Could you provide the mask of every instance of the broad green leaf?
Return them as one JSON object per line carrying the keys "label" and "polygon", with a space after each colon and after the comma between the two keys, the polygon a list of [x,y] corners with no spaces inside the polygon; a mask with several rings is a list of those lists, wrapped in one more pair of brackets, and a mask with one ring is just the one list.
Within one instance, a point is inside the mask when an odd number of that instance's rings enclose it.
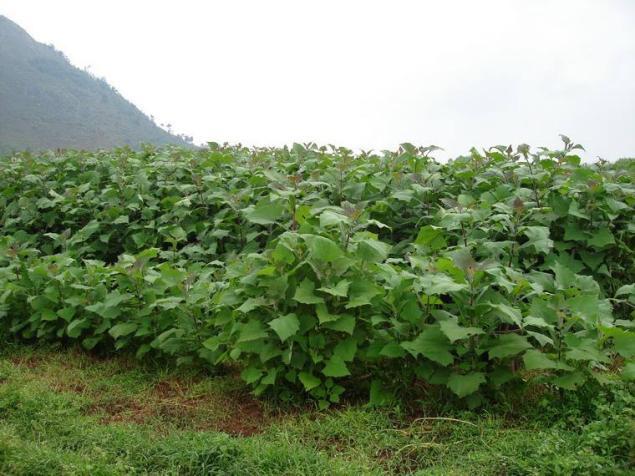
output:
{"label": "broad green leaf", "polygon": [[552,378],[551,382],[558,387],[563,388],[569,390],[574,390],[583,384],[586,380],[586,376],[581,372],[570,372],[557,377]]}
{"label": "broad green leaf", "polygon": [[488,352],[490,359],[497,358],[503,358],[515,355],[523,351],[532,347],[525,337],[517,334],[504,334],[495,338],[494,343],[490,344]]}
{"label": "broad green leaf", "polygon": [[568,241],[579,241],[584,242],[587,238],[587,232],[579,228],[578,224],[574,222],[575,223],[567,223],[564,227],[565,230],[564,239]]}
{"label": "broad green leaf", "polygon": [[345,307],[349,309],[371,304],[371,300],[382,292],[379,287],[369,281],[358,279],[352,283],[349,289],[349,301]]}
{"label": "broad green leaf", "polygon": [[273,368],[268,371],[266,376],[262,378],[260,384],[265,385],[274,385],[276,380],[277,373],[277,369]]}
{"label": "broad green leaf", "polygon": [[528,335],[535,338],[539,343],[541,347],[543,347],[547,345],[554,345],[553,339],[550,337],[541,333],[536,332],[532,331],[526,331],[527,335]]}
{"label": "broad green leaf", "polygon": [[528,242],[524,243],[521,247],[533,247],[537,253],[549,254],[553,246],[553,242],[549,237],[549,228],[544,226],[528,226],[523,229],[524,235],[528,237]]}
{"label": "broad green leaf", "polygon": [[467,284],[455,282],[451,277],[441,273],[429,273],[420,277],[419,280],[422,290],[426,295],[445,294],[451,292],[457,292],[468,288]]}
{"label": "broad green leaf", "polygon": [[347,314],[338,315],[336,320],[325,323],[323,327],[333,330],[343,332],[352,335],[355,327],[355,317],[351,315]]}
{"label": "broad green leaf", "polygon": [[321,380],[317,377],[308,372],[303,371],[298,374],[298,377],[307,392],[317,387],[321,384]]}
{"label": "broad green leaf", "polygon": [[635,294],[635,284],[631,284],[627,285],[624,285],[619,288],[618,289],[615,293],[615,297],[617,298],[621,296]]}
{"label": "broad green leaf", "polygon": [[372,406],[379,407],[389,405],[395,398],[394,394],[378,379],[373,379],[371,383],[370,389],[369,404]]}
{"label": "broad green leaf", "polygon": [[565,335],[564,341],[569,349],[565,354],[566,358],[571,360],[588,361],[592,361],[608,363],[610,360],[604,351],[599,349],[595,340],[588,338],[580,338],[572,334]]}
{"label": "broad green leaf", "polygon": [[580,218],[585,220],[589,220],[589,216],[581,209],[579,204],[576,200],[572,200],[569,207],[568,214],[570,216],[572,216]]}
{"label": "broad green leaf", "polygon": [[488,381],[495,386],[498,387],[516,378],[516,374],[508,367],[502,367],[498,366],[493,371],[488,374]]}
{"label": "broad green leaf", "polygon": [[325,376],[330,377],[343,377],[351,374],[349,371],[344,360],[339,357],[334,355],[327,362],[322,372]]}
{"label": "broad green leaf", "polygon": [[501,316],[504,322],[511,324],[514,324],[518,326],[522,326],[522,317],[521,312],[517,309],[502,303],[490,305],[490,306],[498,312],[499,316]]}
{"label": "broad green leaf", "polygon": [[131,236],[132,240],[133,240],[137,247],[141,248],[148,240],[149,238],[149,234],[145,232],[139,232],[132,235]]}
{"label": "broad green leaf", "polygon": [[555,274],[555,280],[557,288],[562,290],[567,289],[575,286],[576,280],[576,276],[567,266],[560,263],[561,262],[556,262],[552,267]]}
{"label": "broad green leaf", "polygon": [[472,255],[472,253],[469,248],[463,247],[451,253],[452,260],[457,267],[465,272],[466,272],[470,269],[475,269],[477,265],[476,261]]}
{"label": "broad green leaf", "polygon": [[170,297],[158,299],[148,306],[152,308],[158,307],[165,310],[176,309],[183,304],[185,298],[179,297],[174,296]]}
{"label": "broad green leaf", "polygon": [[333,351],[333,355],[338,357],[344,361],[349,362],[353,360],[355,355],[357,351],[357,340],[352,337],[350,337],[339,342],[335,347]]}
{"label": "broad green leaf", "polygon": [[240,332],[236,343],[248,342],[264,338],[268,336],[267,332],[263,325],[260,321],[254,319],[250,319],[247,323],[241,325]]}
{"label": "broad green leaf", "polygon": [[169,231],[169,235],[177,241],[185,241],[187,238],[187,234],[183,228],[179,226],[173,226],[175,227],[171,227]]}
{"label": "broad green leaf", "polygon": [[422,312],[417,298],[414,295],[407,299],[403,302],[401,307],[399,313],[400,318],[411,323],[416,325],[421,322]]}
{"label": "broad green leaf", "polygon": [[123,294],[119,293],[119,291],[113,291],[107,295],[103,302],[104,307],[115,307],[119,306],[124,302],[132,298],[132,294],[127,293]]}
{"label": "broad green leaf", "polygon": [[[564,266],[568,268],[574,273],[579,273],[585,270],[585,263],[575,258],[572,254],[565,252],[561,252],[556,255],[555,253],[547,257],[546,262],[549,263],[555,262],[557,260]],[[558,242],[558,246],[562,245]]]}
{"label": "broad green leaf", "polygon": [[296,257],[292,249],[291,249],[285,244],[279,241],[272,253],[272,257],[274,258],[274,262],[285,263],[290,264],[294,262]]}
{"label": "broad green leaf", "polygon": [[72,338],[76,338],[81,334],[82,330],[89,326],[89,322],[87,318],[83,318],[81,319],[77,319],[73,321],[68,325],[67,330],[67,335]]}
{"label": "broad green leaf", "polygon": [[565,353],[566,358],[571,360],[588,361],[605,362],[609,362],[609,358],[603,353],[598,349],[594,348],[583,347],[585,348],[574,348],[570,350]]}
{"label": "broad green leaf", "polygon": [[342,256],[343,252],[335,242],[328,238],[322,236],[306,234],[302,236],[307,244],[311,256],[317,260],[327,262],[333,262]]}
{"label": "broad green leaf", "polygon": [[296,289],[293,299],[301,303],[306,304],[316,304],[323,303],[324,299],[314,294],[315,285],[312,281],[307,278],[305,278]]}
{"label": "broad green leaf", "polygon": [[400,190],[393,193],[392,197],[398,200],[406,202],[410,202],[413,198],[415,193],[411,190]]}
{"label": "broad green leaf", "polygon": [[480,372],[472,372],[466,375],[455,373],[451,374],[447,382],[447,387],[451,389],[456,395],[462,398],[477,391],[480,385],[486,382],[485,374]]}
{"label": "broad green leaf", "polygon": [[555,327],[552,325],[547,323],[543,318],[539,317],[530,316],[526,316],[523,320],[524,327],[529,326],[543,328],[552,329]]}
{"label": "broad green leaf", "polygon": [[345,297],[347,296],[349,288],[351,282],[345,279],[341,279],[334,287],[321,287],[317,289],[324,292],[325,292],[334,296]]}
{"label": "broad green leaf", "polygon": [[574,369],[565,363],[551,359],[544,353],[533,349],[527,351],[523,356],[524,365],[527,370],[546,369],[554,369],[570,371]]}
{"label": "broad green leaf", "polygon": [[321,228],[326,228],[330,226],[334,226],[342,224],[346,224],[350,223],[350,219],[346,216],[339,213],[332,211],[328,210],[319,215],[320,225]]}
{"label": "broad green leaf", "polygon": [[378,262],[384,261],[388,256],[392,247],[391,245],[377,240],[369,239],[365,239],[358,242],[357,245],[356,255],[361,259],[365,261]]}
{"label": "broad green leaf", "polygon": [[61,317],[67,322],[70,322],[71,320],[74,316],[76,311],[73,307],[66,307],[62,309],[57,311],[57,315]]}
{"label": "broad green leaf", "polygon": [[281,215],[285,212],[285,206],[280,203],[276,202],[262,201],[252,208],[243,210],[246,219],[251,222],[262,225],[268,225],[276,223],[276,221],[280,219]]}
{"label": "broad green leaf", "polygon": [[212,351],[216,351],[220,346],[222,343],[222,337],[218,335],[209,338],[205,340],[202,344],[205,348]]}
{"label": "broad green leaf", "polygon": [[593,247],[602,248],[611,244],[614,244],[615,242],[614,236],[608,228],[604,227],[598,229],[592,233],[590,238],[587,239],[587,244]]}
{"label": "broad green leaf", "polygon": [[166,263],[164,263],[159,267],[160,271],[161,280],[165,282],[169,286],[177,286],[181,284],[185,279],[186,273],[173,267]]}
{"label": "broad green leaf", "polygon": [[300,323],[297,316],[295,314],[291,313],[272,320],[268,324],[278,335],[281,341],[283,342],[289,338],[297,333],[300,327]]}
{"label": "broad green leaf", "polygon": [[41,313],[41,317],[43,321],[54,321],[58,319],[58,316],[56,312],[51,309],[47,308],[43,309]]}
{"label": "broad green leaf", "polygon": [[390,358],[397,358],[405,356],[405,349],[396,342],[390,342],[382,347],[379,355]]}
{"label": "broad green leaf", "polygon": [[248,313],[261,306],[266,305],[266,300],[261,297],[256,298],[249,298],[244,301],[242,305],[237,308],[237,310],[243,313]]}
{"label": "broad green leaf", "polygon": [[605,259],[604,253],[597,250],[592,253],[582,250],[579,253],[584,263],[588,268],[592,270],[596,270],[604,263]]}
{"label": "broad green leaf", "polygon": [[621,373],[622,380],[623,379],[627,381],[635,381],[635,362],[629,362],[624,365],[624,366]]}
{"label": "broad green leaf", "polygon": [[449,339],[453,343],[458,340],[461,340],[475,335],[484,334],[484,332],[482,329],[474,327],[465,327],[461,326],[453,319],[448,319],[439,322],[441,330]]}
{"label": "broad green leaf", "polygon": [[266,344],[260,345],[259,357],[261,362],[264,363],[273,358],[278,356],[282,354],[282,350],[278,346],[272,342]]}
{"label": "broad green leaf", "polygon": [[325,324],[329,322],[338,320],[340,316],[335,314],[330,313],[325,303],[321,303],[316,305],[316,316],[317,314],[319,324],[321,325]]}
{"label": "broad green leaf", "polygon": [[263,370],[253,367],[246,367],[241,373],[241,378],[248,384],[252,384],[259,380],[263,374]]}
{"label": "broad green leaf", "polygon": [[621,210],[628,210],[630,207],[625,203],[614,199],[610,197],[605,197],[604,200],[605,202],[613,212],[618,212]]}
{"label": "broad green leaf", "polygon": [[446,247],[447,243],[444,236],[443,228],[430,225],[421,227],[415,240],[415,244],[427,247],[434,251],[442,249]]}
{"label": "broad green leaf", "polygon": [[442,333],[440,329],[436,327],[428,326],[424,331],[420,333],[418,337],[412,341],[404,342],[400,345],[414,357],[421,355],[444,366],[450,365],[454,361],[454,357],[450,351],[452,348],[451,344],[447,337]]}
{"label": "broad green leaf", "polygon": [[627,358],[631,358],[635,356],[635,332],[622,331],[613,336],[613,344],[614,348],[622,357]]}
{"label": "broad green leaf", "polygon": [[118,306],[105,306],[103,302],[99,302],[85,307],[83,308],[87,311],[93,312],[99,315],[104,318],[109,319],[113,319],[119,316],[123,311],[122,307]]}
{"label": "broad green leaf", "polygon": [[109,330],[109,334],[115,339],[117,339],[120,337],[126,336],[134,332],[138,329],[138,325],[135,323],[122,323],[114,326]]}
{"label": "broad green leaf", "polygon": [[597,295],[589,294],[582,294],[566,300],[566,305],[572,313],[576,314],[589,322],[593,322],[597,319],[599,308],[599,301]]}
{"label": "broad green leaf", "polygon": [[97,336],[99,337],[95,337],[87,338],[82,341],[82,345],[85,349],[90,350],[91,350],[102,340],[102,336]]}

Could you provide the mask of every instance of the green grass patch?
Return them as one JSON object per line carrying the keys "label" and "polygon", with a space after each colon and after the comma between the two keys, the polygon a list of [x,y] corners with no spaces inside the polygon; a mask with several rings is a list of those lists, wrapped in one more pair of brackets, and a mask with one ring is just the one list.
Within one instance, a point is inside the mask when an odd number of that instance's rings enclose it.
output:
{"label": "green grass patch", "polygon": [[622,384],[601,392],[586,388],[560,398],[535,391],[475,412],[435,408],[414,403],[408,406],[380,410],[349,402],[323,412],[308,406],[284,406],[268,400],[256,401],[246,393],[238,375],[229,370],[217,376],[176,368],[159,361],[138,362],[126,356],[100,357],[78,350],[6,346],[0,359],[0,473],[17,475],[88,474],[312,474],[627,474],[633,470],[633,431],[634,399],[632,389]]}

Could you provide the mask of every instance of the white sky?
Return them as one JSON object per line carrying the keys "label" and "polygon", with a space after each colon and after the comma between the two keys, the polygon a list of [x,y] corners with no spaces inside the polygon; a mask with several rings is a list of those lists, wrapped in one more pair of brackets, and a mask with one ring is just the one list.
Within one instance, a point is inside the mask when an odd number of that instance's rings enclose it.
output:
{"label": "white sky", "polygon": [[0,0],[0,12],[24,27],[37,41],[52,43],[80,67],[90,66],[91,72],[106,79],[145,112],[202,142],[208,140],[264,145],[311,141],[368,149],[393,148],[405,141],[443,146],[451,156],[466,152],[471,147],[526,142],[532,145],[558,146],[561,132],[586,145],[588,158],[635,156],[635,0],[543,0],[357,1],[349,0],[291,1],[265,0],[200,1],[116,0],[102,1]]}

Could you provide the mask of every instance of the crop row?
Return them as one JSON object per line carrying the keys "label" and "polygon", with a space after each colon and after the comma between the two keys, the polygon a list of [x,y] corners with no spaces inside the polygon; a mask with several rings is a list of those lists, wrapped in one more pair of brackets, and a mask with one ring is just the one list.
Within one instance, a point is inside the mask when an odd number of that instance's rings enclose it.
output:
{"label": "crop row", "polygon": [[635,335],[632,329],[635,300],[635,181],[631,164],[581,164],[575,151],[579,146],[564,138],[563,150],[496,147],[441,164],[433,159],[434,147],[420,148],[405,144],[396,152],[354,154],[347,149],[309,145],[280,149],[258,149],[212,144],[206,150],[154,149],[31,155],[27,153],[0,158],[0,326],[7,338],[78,341],[87,348],[129,349],[140,357],[152,351],[172,355],[180,363],[216,366],[235,361],[242,366],[242,377],[257,393],[274,392],[286,398],[304,390],[324,406],[338,401],[346,386],[368,388],[372,403],[383,404],[417,380],[443,386],[474,406],[499,389],[531,381],[573,390],[591,378],[601,382],[634,377]]}

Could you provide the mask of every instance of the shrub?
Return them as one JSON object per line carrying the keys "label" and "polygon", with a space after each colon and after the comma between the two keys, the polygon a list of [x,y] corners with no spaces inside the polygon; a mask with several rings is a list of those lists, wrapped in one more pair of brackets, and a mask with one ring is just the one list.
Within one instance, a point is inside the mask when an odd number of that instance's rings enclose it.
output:
{"label": "shrub", "polygon": [[139,355],[161,351],[183,363],[240,363],[243,378],[258,393],[273,391],[286,398],[304,390],[324,406],[338,401],[345,387],[367,386],[373,404],[382,404],[416,379],[443,386],[475,406],[493,389],[532,380],[565,389],[575,389],[591,378],[606,384],[618,376],[609,371],[616,362],[623,378],[633,379],[635,283],[635,184],[628,168],[601,162],[584,166],[574,151],[580,147],[565,137],[563,150],[495,147],[442,164],[433,159],[434,147],[418,148],[406,143],[395,153],[370,154],[310,145],[279,149],[252,149],[211,144],[209,150],[156,149],[7,156],[0,171],[0,311],[2,333],[22,339],[80,340],[86,348],[130,349]]}

